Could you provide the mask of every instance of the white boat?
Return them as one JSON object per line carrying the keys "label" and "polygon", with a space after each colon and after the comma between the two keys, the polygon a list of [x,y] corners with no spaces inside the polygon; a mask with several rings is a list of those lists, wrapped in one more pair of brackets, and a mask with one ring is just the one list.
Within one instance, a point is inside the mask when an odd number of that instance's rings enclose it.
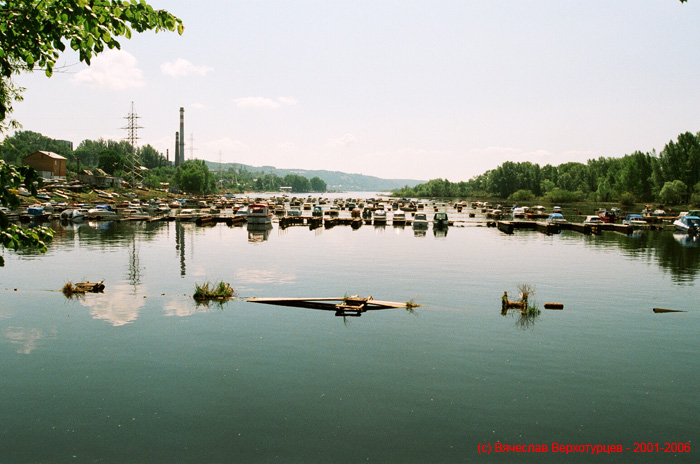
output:
{"label": "white boat", "polygon": [[673,224],[676,231],[682,232],[691,235],[696,235],[700,227],[700,217],[696,216],[685,215],[675,220]]}
{"label": "white boat", "polygon": [[601,217],[596,215],[588,215],[590,216],[586,216],[585,220],[582,222],[585,224],[589,224],[600,225],[605,224],[605,223]]}
{"label": "white boat", "polygon": [[60,217],[61,220],[64,220],[76,222],[82,221],[84,217],[88,212],[88,209],[77,208],[72,209],[67,209],[61,212]]}
{"label": "white boat", "polygon": [[194,222],[201,215],[198,210],[193,209],[189,208],[182,209],[176,214],[175,219],[182,222]]}
{"label": "white boat", "polygon": [[378,209],[374,211],[373,218],[373,223],[376,224],[386,224],[387,218],[386,210],[382,209]]}
{"label": "white boat", "polygon": [[512,215],[513,219],[520,218],[525,218],[525,208],[521,207],[514,207],[512,211]]}
{"label": "white boat", "polygon": [[630,226],[634,229],[648,229],[651,227],[641,214],[628,214],[622,222],[626,225]]}
{"label": "white boat", "polygon": [[404,225],[406,222],[406,215],[404,211],[399,209],[393,213],[392,222],[395,225]]}
{"label": "white boat", "polygon": [[93,208],[89,209],[86,215],[89,217],[99,219],[114,219],[117,215],[110,205],[97,205]]}
{"label": "white boat", "polygon": [[256,203],[249,206],[248,210],[247,221],[250,224],[271,224],[273,214],[269,210],[268,204],[262,203]]}
{"label": "white boat", "polygon": [[559,224],[567,222],[564,216],[560,213],[550,213],[546,220],[547,223],[552,223],[554,224],[559,223]]}

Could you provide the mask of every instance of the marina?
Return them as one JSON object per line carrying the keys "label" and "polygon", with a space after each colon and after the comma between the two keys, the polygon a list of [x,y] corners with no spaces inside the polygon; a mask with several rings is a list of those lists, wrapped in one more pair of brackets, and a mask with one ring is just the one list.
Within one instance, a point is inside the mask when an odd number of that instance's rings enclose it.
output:
{"label": "marina", "polygon": [[[5,250],[0,311],[0,352],[2,359],[4,457],[11,462],[30,454],[38,462],[66,455],[94,461],[108,453],[114,461],[194,462],[206,452],[209,461],[226,461],[234,454],[243,462],[272,462],[280,455],[293,462],[435,462],[478,461],[477,444],[486,441],[517,444],[548,443],[634,442],[655,439],[686,443],[698,435],[698,406],[693,359],[700,355],[696,341],[700,323],[695,304],[700,276],[700,247],[695,237],[668,229],[586,235],[570,230],[549,234],[521,228],[509,235],[487,226],[486,214],[476,209],[426,203],[414,216],[427,213],[428,220],[408,225],[309,227],[282,227],[281,216],[268,225],[214,223],[208,226],[179,220],[115,220],[49,221],[56,234],[46,253]],[[227,281],[239,296],[205,305],[190,295],[198,282]],[[518,301],[518,285],[525,282],[536,290],[528,301],[543,310],[538,316],[524,315],[517,308],[502,315],[501,294]],[[348,307],[336,318],[337,305],[353,295],[405,306],[375,311]],[[87,293],[68,299],[58,290],[68,281],[87,281],[104,283],[104,293]],[[254,303],[255,299],[302,300],[328,304],[327,311],[305,307]],[[451,224],[445,231],[432,226],[434,207],[446,210]],[[561,456],[538,453],[525,462],[560,462]],[[667,462],[666,456],[645,456],[649,462]],[[347,208],[339,210],[339,220],[353,217]],[[493,462],[509,462],[509,456],[492,456]],[[690,456],[677,454],[673,461],[688,462]],[[421,305],[407,311],[404,301]],[[323,435],[323,446],[313,445]]]}

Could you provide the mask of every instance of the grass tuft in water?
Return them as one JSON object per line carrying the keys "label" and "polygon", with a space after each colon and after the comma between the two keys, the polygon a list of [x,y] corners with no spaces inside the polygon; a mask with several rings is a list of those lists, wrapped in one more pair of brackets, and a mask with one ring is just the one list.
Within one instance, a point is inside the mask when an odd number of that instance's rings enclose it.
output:
{"label": "grass tuft in water", "polygon": [[229,299],[235,296],[236,293],[229,283],[221,281],[215,284],[208,281],[201,284],[195,282],[195,291],[192,297],[196,300],[220,300]]}

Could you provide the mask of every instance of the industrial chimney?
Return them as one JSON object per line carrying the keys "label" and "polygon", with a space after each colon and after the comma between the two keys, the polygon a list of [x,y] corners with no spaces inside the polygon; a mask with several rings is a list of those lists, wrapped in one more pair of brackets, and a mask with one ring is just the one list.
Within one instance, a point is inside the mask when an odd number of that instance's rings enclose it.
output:
{"label": "industrial chimney", "polygon": [[175,141],[174,163],[174,166],[177,168],[179,165],[180,160],[179,153],[180,146],[179,139],[179,132],[176,132]]}
{"label": "industrial chimney", "polygon": [[184,107],[180,107],[180,130],[179,145],[179,149],[180,163],[184,163],[185,159],[184,144],[184,136],[185,138],[184,129]]}

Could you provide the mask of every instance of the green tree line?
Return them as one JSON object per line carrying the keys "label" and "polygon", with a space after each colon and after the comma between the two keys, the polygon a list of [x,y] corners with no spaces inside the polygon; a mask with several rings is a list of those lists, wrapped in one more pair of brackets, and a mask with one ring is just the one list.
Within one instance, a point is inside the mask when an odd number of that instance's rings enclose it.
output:
{"label": "green tree line", "polygon": [[[189,193],[206,194],[222,190],[234,192],[255,191],[279,191],[282,186],[291,187],[294,193],[323,192],[327,189],[326,182],[318,177],[308,178],[292,174],[282,177],[272,174],[251,172],[244,168],[231,168],[221,172],[212,172],[203,160],[187,160],[176,169],[169,160],[150,145],[137,148],[137,154],[141,165],[148,169],[142,173],[144,185],[151,188],[160,188],[168,185]],[[113,176],[127,178],[129,156],[133,155],[134,149],[127,141],[100,140],[83,140],[74,151],[69,145],[32,131],[18,131],[13,135],[5,138],[0,147],[1,158],[10,164],[21,165],[23,157],[40,150],[51,151],[67,158],[68,177],[74,176],[83,170],[92,170],[98,167]]]}
{"label": "green tree line", "polygon": [[434,179],[411,188],[405,187],[394,192],[397,196],[412,197],[492,197],[517,201],[525,201],[539,198],[557,203],[589,200],[594,201],[618,201],[624,204],[656,201],[671,205],[682,204],[700,205],[700,134],[685,132],[667,143],[661,152],[644,153],[639,151],[618,158],[608,157],[589,159],[586,163],[570,162],[555,166],[548,164],[544,166],[529,162],[505,162],[499,166],[469,180],[454,183],[444,179]]}

